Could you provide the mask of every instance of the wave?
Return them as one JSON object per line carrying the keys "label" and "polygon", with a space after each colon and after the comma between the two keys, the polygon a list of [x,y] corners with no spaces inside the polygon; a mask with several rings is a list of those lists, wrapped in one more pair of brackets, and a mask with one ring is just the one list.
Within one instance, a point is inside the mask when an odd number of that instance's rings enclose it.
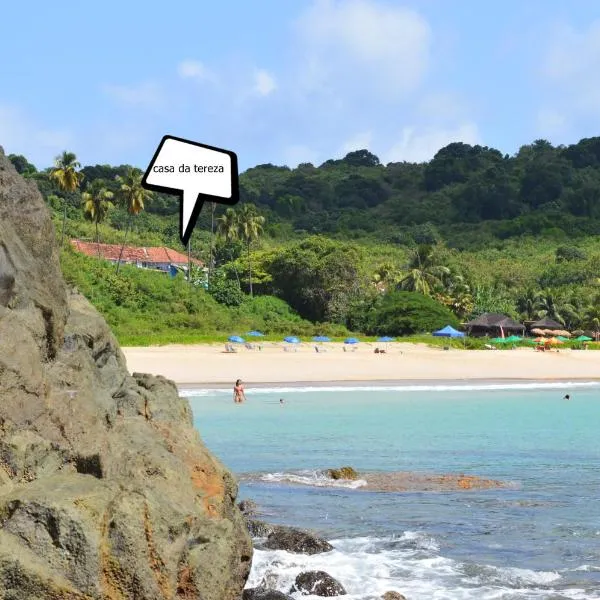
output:
{"label": "wave", "polygon": [[322,471],[305,470],[292,473],[281,472],[273,473],[269,473],[241,476],[240,480],[255,480],[272,483],[289,483],[293,484],[320,487],[356,489],[367,485],[366,481],[361,479],[355,480],[335,480],[330,478]]}
{"label": "wave", "polygon": [[557,572],[464,563],[441,556],[439,545],[432,537],[417,531],[407,531],[402,536],[387,538],[358,538],[331,540],[334,551],[310,556],[279,551],[255,550],[247,588],[263,586],[288,593],[297,575],[305,570],[323,570],[340,581],[348,593],[347,600],[373,600],[382,596],[386,591],[395,590],[414,600],[437,598],[459,598],[463,600],[495,600],[502,598],[507,600],[560,598],[566,600],[600,600],[599,592],[580,586],[573,587]]}
{"label": "wave", "polygon": [[[329,385],[325,384],[321,386],[310,385],[261,387],[247,387],[245,392],[254,394],[277,395],[294,393],[358,392],[424,392],[435,391],[439,392],[454,391],[499,391],[587,388],[600,387],[600,382],[590,381],[564,382],[535,382],[493,383],[441,384],[349,385]],[[200,397],[218,395],[231,395],[231,390],[227,388],[213,388],[191,389],[182,387],[179,391],[179,395],[183,397]]]}

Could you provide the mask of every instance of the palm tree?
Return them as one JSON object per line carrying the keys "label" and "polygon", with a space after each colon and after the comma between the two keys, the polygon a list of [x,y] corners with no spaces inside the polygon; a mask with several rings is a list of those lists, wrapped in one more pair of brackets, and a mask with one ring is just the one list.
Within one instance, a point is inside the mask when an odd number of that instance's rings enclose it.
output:
{"label": "palm tree", "polygon": [[[233,208],[228,208],[223,215],[220,216],[217,220],[217,234],[228,242],[238,241],[240,234],[239,216]],[[233,265],[238,285],[241,289],[238,272],[234,262]]]}
{"label": "palm tree", "polygon": [[577,319],[577,311],[569,299],[562,295],[558,294],[551,290],[545,290],[540,293],[538,304],[538,317],[547,316],[567,327]]}
{"label": "palm tree", "polygon": [[216,203],[211,201],[211,220],[210,243],[209,255],[208,278],[208,283],[209,287],[212,274],[213,268],[214,243],[215,225],[215,215]]}
{"label": "palm tree", "polygon": [[98,225],[104,220],[108,212],[113,205],[111,201],[114,194],[106,188],[104,182],[100,179],[96,179],[90,184],[82,195],[83,205],[85,216],[90,220],[95,223],[96,233],[96,237],[98,252],[98,256],[100,259],[99,236]]}
{"label": "palm tree", "polygon": [[426,244],[421,244],[411,252],[405,275],[402,278],[399,285],[402,290],[418,292],[428,296],[431,294],[434,287],[441,285],[443,278],[451,272],[448,268],[439,264],[437,258],[434,247]]}
{"label": "palm tree", "polygon": [[265,222],[265,218],[257,213],[256,207],[252,204],[244,204],[240,210],[238,221],[240,236],[247,246],[247,251],[249,270],[249,291],[251,298],[253,295],[252,273],[251,250],[251,244],[258,240],[263,231],[263,226]]}
{"label": "palm tree", "polygon": [[[75,154],[64,150],[63,153],[55,158],[55,165],[50,174],[50,178],[56,181],[60,189],[66,192],[73,192],[78,189],[83,179],[83,174],[77,171],[81,166]],[[64,198],[64,206],[63,219],[61,237],[61,249],[63,246],[65,229],[67,204]]]}
{"label": "palm tree", "polygon": [[233,208],[228,208],[223,215],[220,216],[217,220],[217,233],[227,241],[237,241],[240,236],[240,229],[239,216]]}
{"label": "palm tree", "polygon": [[532,289],[527,289],[521,293],[521,295],[517,297],[516,302],[517,309],[522,317],[527,320],[535,320],[539,317],[538,312],[541,299],[541,294],[538,290]]}
{"label": "palm tree", "polygon": [[142,178],[143,174],[141,170],[129,166],[123,176],[116,176],[116,181],[121,185],[118,194],[125,205],[128,213],[125,235],[118,259],[116,272],[119,273],[120,263],[130,228],[133,216],[138,215],[144,208],[144,202],[152,199],[152,192],[149,191],[142,187]]}

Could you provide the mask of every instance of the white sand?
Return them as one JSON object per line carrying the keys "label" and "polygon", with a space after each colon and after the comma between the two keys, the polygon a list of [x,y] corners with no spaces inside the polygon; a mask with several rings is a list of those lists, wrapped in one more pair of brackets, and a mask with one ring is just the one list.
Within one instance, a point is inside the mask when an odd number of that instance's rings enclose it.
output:
{"label": "white sand", "polygon": [[123,348],[130,372],[143,372],[163,375],[179,384],[230,384],[239,377],[247,384],[256,383],[335,382],[426,380],[495,380],[504,379],[545,380],[585,380],[600,379],[600,351],[575,351],[563,348],[558,352],[537,352],[530,348],[520,348],[512,350],[466,350],[433,348],[423,345],[396,343],[388,344],[388,354],[374,354],[375,344],[360,343],[355,351],[343,352],[343,344],[324,344],[327,353],[315,353],[314,344],[301,344],[296,352],[284,352],[284,344],[264,343],[262,351],[239,348],[237,354],[224,353],[224,345],[172,345],[156,347]]}

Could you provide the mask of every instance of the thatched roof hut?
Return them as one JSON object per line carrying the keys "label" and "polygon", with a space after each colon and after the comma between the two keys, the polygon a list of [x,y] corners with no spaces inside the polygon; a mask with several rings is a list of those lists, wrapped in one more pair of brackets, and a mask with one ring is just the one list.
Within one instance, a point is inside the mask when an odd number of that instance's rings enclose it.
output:
{"label": "thatched roof hut", "polygon": [[501,335],[505,332],[510,331],[511,333],[518,332],[523,334],[526,326],[503,314],[491,313],[485,313],[465,324],[466,329],[470,335]]}
{"label": "thatched roof hut", "polygon": [[563,330],[564,326],[556,321],[549,318],[546,316],[534,322],[529,324],[530,329],[557,330]]}

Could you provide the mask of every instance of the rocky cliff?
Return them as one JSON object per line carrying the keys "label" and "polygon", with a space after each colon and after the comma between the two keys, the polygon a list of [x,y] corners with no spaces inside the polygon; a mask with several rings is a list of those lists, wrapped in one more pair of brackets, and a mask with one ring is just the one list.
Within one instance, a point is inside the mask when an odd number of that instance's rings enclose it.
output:
{"label": "rocky cliff", "polygon": [[128,373],[123,354],[102,317],[80,294],[67,290],[60,271],[53,227],[43,200],[34,183],[26,182],[16,173],[0,147],[0,597],[4,600],[57,599],[168,599],[237,600],[248,576],[252,547],[236,504],[237,486],[229,472],[206,449],[193,427],[189,404],[178,396],[174,383],[159,377]]}

